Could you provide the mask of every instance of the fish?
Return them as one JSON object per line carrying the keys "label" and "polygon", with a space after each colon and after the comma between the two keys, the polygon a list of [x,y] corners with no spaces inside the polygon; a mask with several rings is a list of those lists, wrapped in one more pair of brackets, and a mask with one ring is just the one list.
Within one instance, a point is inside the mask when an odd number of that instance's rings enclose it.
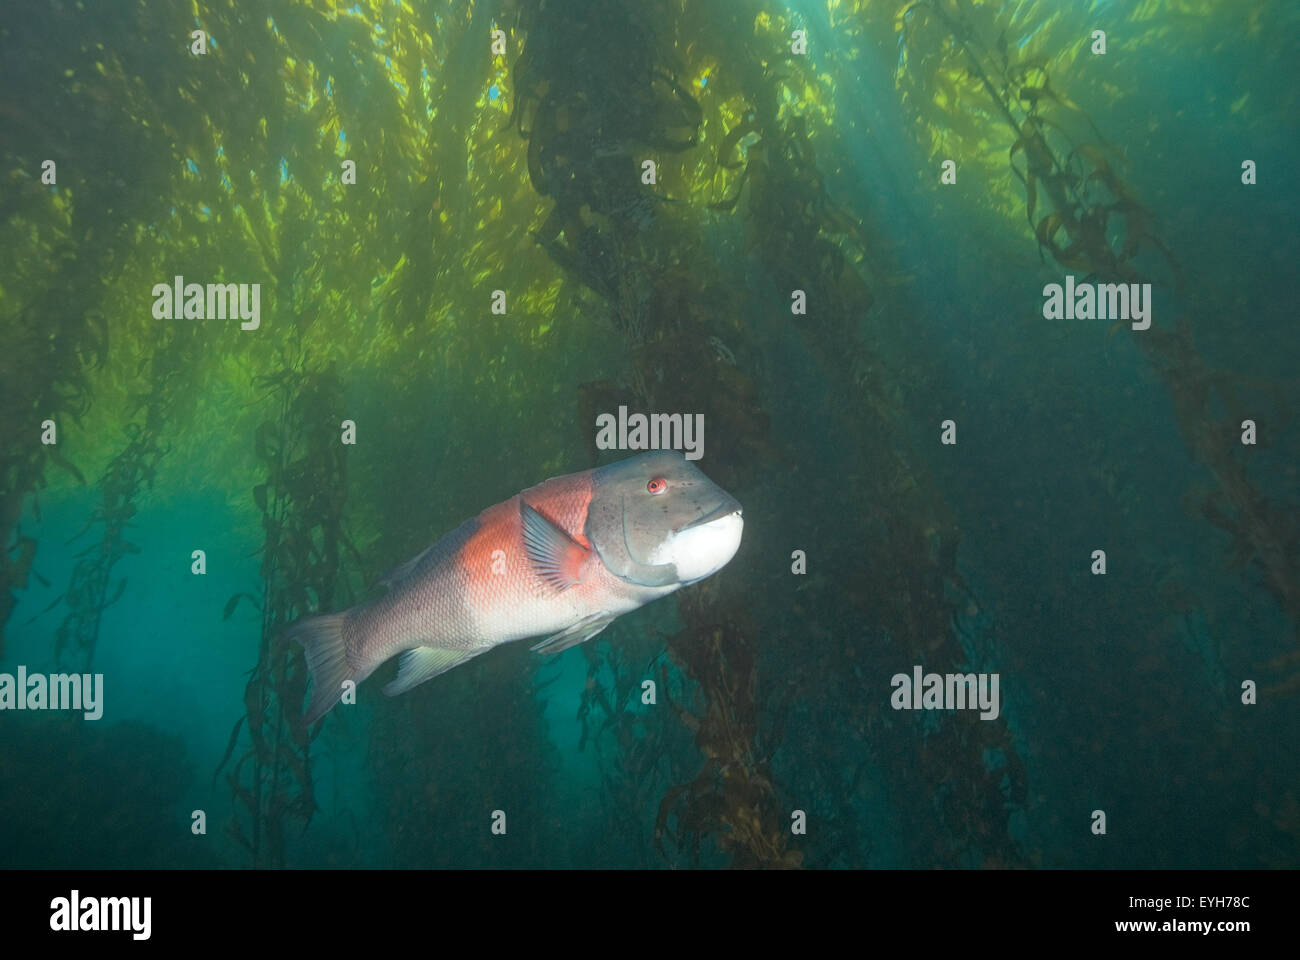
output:
{"label": "fish", "polygon": [[544,635],[531,649],[553,655],[593,638],[618,617],[717,573],[737,554],[743,531],[742,505],[677,451],[650,451],[607,465],[549,479],[482,511],[379,580],[388,591],[375,600],[340,611],[303,618],[290,626],[285,636],[302,647],[313,685],[305,721],[314,724],[340,701],[349,681],[357,686],[388,660],[399,656],[397,676],[382,689],[389,697],[399,695],[501,644]]}

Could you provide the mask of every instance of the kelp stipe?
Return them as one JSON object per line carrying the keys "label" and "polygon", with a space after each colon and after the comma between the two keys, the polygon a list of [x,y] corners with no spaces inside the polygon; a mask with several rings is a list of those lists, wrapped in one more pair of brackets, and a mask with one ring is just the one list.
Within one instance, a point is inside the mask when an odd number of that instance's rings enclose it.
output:
{"label": "kelp stipe", "polygon": [[[961,3],[938,0],[920,0],[905,7],[898,17],[900,55],[896,81],[911,109],[935,124],[1003,122],[1014,137],[1008,155],[1011,172],[1024,185],[1026,218],[1042,253],[1046,249],[1061,267],[1092,273],[1106,282],[1139,282],[1145,279],[1135,263],[1146,246],[1162,254],[1172,285],[1181,285],[1181,269],[1155,230],[1153,216],[1116,172],[1109,157],[1116,153],[1086,112],[1052,84],[1048,57],[1012,55],[1005,28],[992,46],[983,42]],[[961,112],[963,105],[984,98],[984,111],[968,116]],[[1040,190],[1051,208],[1039,211]]]}
{"label": "kelp stipe", "polygon": [[772,756],[781,744],[781,726],[788,709],[789,687],[784,702],[774,702],[773,694],[765,691],[761,701],[755,662],[757,626],[744,618],[739,603],[719,604],[715,591],[703,589],[684,597],[679,605],[687,628],[670,640],[670,648],[694,683],[693,695],[701,702],[696,711],[674,699],[667,671],[661,667],[659,676],[664,698],[681,722],[691,731],[704,760],[694,777],[669,789],[660,802],[655,831],[656,846],[671,863],[685,855],[687,864],[699,866],[702,840],[709,839],[739,868],[798,868],[804,864],[804,853],[793,844],[781,796],[772,781]]}
{"label": "kelp stipe", "polygon": [[74,541],[101,524],[100,539],[79,552],[66,592],[60,598],[70,608],[55,633],[55,656],[60,663],[88,672],[92,667],[103,611],[120,599],[128,582],[125,576],[113,583],[112,570],[124,555],[138,553],[140,548],[125,538],[137,510],[136,500],[142,491],[153,488],[159,465],[170,449],[164,437],[179,404],[187,402],[188,382],[197,359],[198,326],[182,326],[163,332],[165,342],[147,362],[150,390],[136,398],[136,418],[125,426],[127,444],[111,461],[98,482],[101,501]]}
{"label": "kelp stipe", "polygon": [[[116,36],[124,8],[95,7],[79,10],[41,3],[15,3],[6,24],[9,48],[29,54],[5,57],[0,71],[5,135],[0,137],[0,165],[6,180],[0,207],[0,239],[5,250],[24,251],[3,264],[3,317],[0,321],[0,409],[23,414],[0,417],[0,655],[5,625],[29,576],[36,575],[37,540],[21,531],[20,521],[25,502],[39,518],[39,490],[46,486],[50,464],[81,482],[85,435],[69,446],[65,439],[89,412],[96,380],[133,361],[121,341],[133,342],[136,336],[103,299],[129,272],[131,253],[158,240],[153,231],[176,197],[158,186],[169,182],[174,150],[190,142],[191,110],[163,110],[155,98],[177,89],[174,77],[185,74],[186,50],[171,41],[170,18],[143,7],[131,10],[130,36],[147,57],[110,49],[101,43],[68,43],[48,48],[46,36]],[[40,423],[52,418],[59,432],[58,444],[42,444]],[[40,100],[22,101],[14,90],[40,89]],[[49,158],[57,158],[55,183],[43,181]]]}
{"label": "kelp stipe", "polygon": [[[3,630],[17,602],[16,591],[26,588],[37,553],[37,540],[22,533],[20,516],[30,493],[33,512],[39,518],[37,490],[45,485],[47,464],[57,465],[85,485],[83,473],[66,456],[63,445],[42,443],[43,421],[51,420],[59,431],[80,420],[90,406],[89,366],[102,364],[108,356],[108,337],[103,316],[85,304],[81,310],[66,304],[67,289],[56,282],[42,296],[4,324],[5,338],[0,348],[0,398],[6,411],[24,411],[29,415],[0,417],[0,656],[4,651]],[[69,272],[87,267],[69,253],[63,260]]]}
{"label": "kelp stipe", "polygon": [[[227,760],[235,750],[244,726],[249,745],[225,776],[237,804],[228,831],[259,867],[286,865],[286,827],[297,822],[305,830],[317,810],[311,768],[310,744],[320,726],[310,731],[304,721],[307,672],[302,651],[285,640],[282,629],[297,617],[331,609],[345,555],[353,549],[343,526],[346,491],[346,447],[338,441],[342,413],[342,384],[332,367],[312,366],[307,355],[287,355],[280,371],[257,379],[275,415],[258,426],[254,438],[255,453],[266,469],[266,480],[251,491],[265,531],[261,569],[261,598],[248,598],[260,608],[262,625],[258,660],[245,689],[245,713],[232,730]],[[228,601],[224,614],[228,618],[244,595],[238,593]]]}
{"label": "kelp stipe", "polygon": [[[567,10],[520,7],[520,25],[528,36],[515,70],[515,87],[523,92],[516,121],[529,142],[529,170],[535,190],[556,200],[536,238],[561,268],[602,298],[605,314],[627,342],[627,365],[620,387],[589,385],[580,408],[589,406],[593,388],[640,409],[685,409],[702,412],[725,447],[710,452],[710,476],[720,484],[742,490],[744,458],[775,455],[750,374],[725,361],[736,357],[726,343],[744,331],[737,292],[729,288],[691,221],[691,208],[679,197],[638,185],[637,152],[651,149],[660,157],[686,153],[697,145],[701,108],[676,77],[679,67],[664,36],[677,24],[650,23],[638,5],[621,3],[580,3]],[[716,793],[710,781],[714,769],[706,759],[702,771],[671,793],[673,803],[688,811],[723,800],[727,824],[744,825],[724,853],[736,863],[765,863],[783,857],[780,824],[761,810],[767,822],[748,830],[761,769],[739,757],[726,776],[754,787]],[[668,649],[689,674],[692,666],[707,673],[689,677],[709,703],[705,716],[731,716],[753,710],[732,699],[732,691],[755,687],[754,660],[749,654],[682,661],[681,650],[717,640],[709,624],[688,622],[688,631],[672,639]],[[563,38],[594,23],[609,27],[607,40],[585,48],[576,62]],[[702,748],[713,737],[747,739],[757,734],[752,722],[722,731],[705,730],[697,736]],[[726,648],[751,642],[735,629],[720,638]],[[717,819],[698,823],[710,830],[725,825]],[[746,757],[763,749],[736,744]],[[679,611],[689,611],[689,600],[679,598]]]}
{"label": "kelp stipe", "polygon": [[[789,461],[769,438],[760,369],[753,361],[754,322],[745,317],[752,300],[725,279],[735,262],[708,249],[700,230],[705,217],[744,211],[747,227],[746,254],[752,251],[776,290],[808,289],[819,299],[815,315],[795,321],[840,396],[854,398],[848,416],[855,434],[876,422],[883,439],[899,426],[901,411],[891,408],[889,374],[862,341],[859,328],[874,296],[859,271],[867,266],[867,229],[826,195],[803,116],[781,111],[780,87],[805,68],[795,63],[760,68],[766,57],[759,40],[745,40],[758,21],[768,24],[760,41],[776,48],[787,31],[760,7],[678,11],[650,28],[618,4],[603,4],[599,16],[620,21],[611,37],[637,37],[636,50],[611,42],[582,54],[590,63],[555,62],[547,39],[581,27],[556,15],[524,21],[529,33],[514,83],[525,95],[516,120],[529,142],[534,187],[556,201],[537,239],[560,266],[599,296],[605,314],[627,342],[626,367],[619,378],[585,384],[579,398],[582,415],[618,402],[642,409],[700,409],[726,442],[709,451],[709,470],[743,497],[745,479],[759,465]],[[677,607],[687,629],[669,639],[669,650],[693,690],[676,695],[701,706],[678,714],[694,731],[704,759],[664,798],[657,831],[664,856],[692,860],[708,841],[732,863],[797,865],[769,767],[780,737],[778,723],[760,732],[755,699],[761,649],[745,592],[711,588],[708,616],[683,595]],[[918,467],[884,441],[876,446],[895,461],[877,473],[889,487],[877,499],[902,503],[916,530],[887,540],[881,551],[892,559],[915,554],[910,591],[891,584],[891,595],[903,598],[885,619],[899,649],[931,647],[935,635],[948,637],[947,658],[960,663],[964,655],[950,628],[942,583],[960,580],[953,564],[956,537],[945,535],[939,570],[929,530],[943,511],[916,494]],[[951,797],[950,827],[957,837],[1007,800],[1001,785],[1009,774],[1014,798],[1020,774],[1004,728],[998,724],[967,725],[964,716],[944,725],[943,737],[972,741],[924,764],[922,779],[947,777],[952,752],[968,758],[970,794]],[[680,96],[680,77],[708,62],[731,64],[720,76],[718,94],[727,110],[698,110]],[[610,203],[611,197],[637,194],[635,157],[659,157],[659,186],[639,191],[640,202]],[[972,842],[978,859],[1015,860],[1009,838],[992,834]],[[743,171],[724,180],[722,200],[692,188],[715,169]],[[736,122],[719,134],[719,154],[692,146],[695,128],[717,131],[728,116]],[[1012,758],[1008,770],[987,771],[976,744],[995,746]],[[694,63],[682,65],[669,39],[690,34]],[[666,127],[646,104],[665,103]],[[884,283],[895,277],[871,262]],[[950,855],[965,859],[965,845]]]}
{"label": "kelp stipe", "polygon": [[[741,183],[720,212],[739,211],[745,220],[745,251],[759,265],[773,295],[788,300],[790,290],[805,290],[813,307],[792,322],[839,400],[829,412],[843,436],[855,436],[854,451],[871,451],[871,462],[852,470],[860,480],[852,502],[892,505],[884,518],[850,508],[843,519],[847,542],[862,544],[866,555],[836,557],[838,589],[829,593],[824,585],[799,605],[808,610],[833,609],[872,636],[865,645],[874,670],[888,674],[900,663],[964,664],[969,658],[952,624],[957,605],[952,593],[964,581],[956,566],[958,527],[926,465],[897,440],[911,432],[900,398],[902,383],[871,342],[878,336],[870,314],[879,287],[898,286],[902,271],[891,263],[876,232],[828,195],[808,127],[815,103],[803,114],[789,109],[787,90],[803,88],[805,67],[793,56],[761,68],[765,53],[789,37],[790,23],[773,16],[762,31],[737,27],[743,52],[732,52],[745,105],[735,111],[743,120],[725,138],[718,165],[737,166],[731,147],[748,138]],[[1024,855],[1009,834],[1008,814],[1024,804],[1024,774],[1007,726],[958,711],[927,736],[920,752],[884,738],[871,746],[876,762],[916,772],[894,789],[933,798],[934,784],[952,783],[953,764],[961,765],[961,788],[947,791],[938,800],[945,830],[923,854],[928,863],[1020,863]],[[880,703],[840,690],[846,726],[866,732],[889,721]],[[827,650],[823,675],[847,677],[862,666]],[[849,789],[846,811],[865,768],[859,767],[845,785],[818,771],[827,791]],[[856,829],[847,815],[835,826],[840,835],[869,842],[870,827]],[[993,771],[983,760],[990,750],[1006,758],[1005,766]],[[801,625],[812,636],[831,629],[815,622]],[[860,864],[867,851],[862,847],[843,863]],[[740,15],[741,23],[763,23],[764,17]],[[910,756],[888,757],[890,749],[910,750]],[[824,494],[834,500],[845,495],[833,487]],[[894,573],[883,582],[877,571],[889,569]]]}
{"label": "kelp stipe", "polygon": [[[650,656],[638,657],[646,649],[629,636],[616,634],[614,638],[582,645],[587,664],[587,679],[583,688],[577,717],[581,729],[577,750],[593,752],[599,772],[601,813],[609,829],[620,829],[641,864],[654,861],[653,824],[646,819],[644,812],[655,808],[672,782],[676,743],[672,743],[669,733],[651,712],[655,707],[639,706],[647,677],[655,676],[655,664],[664,657],[660,649]],[[629,817],[630,811],[639,811],[641,816]],[[663,702],[656,691],[656,703]]]}
{"label": "kelp stipe", "polygon": [[[896,81],[916,116],[934,128],[970,126],[995,137],[991,127],[1002,125],[1014,135],[1008,158],[1013,173],[1025,185],[1024,209],[1040,251],[1046,250],[1060,267],[1097,277],[1102,282],[1148,283],[1177,299],[1187,282],[1171,248],[1158,234],[1152,213],[1113,169],[1114,150],[1088,114],[1049,80],[1050,57],[1013,55],[1009,21],[992,41],[988,38],[998,26],[993,9],[952,0],[922,0],[905,5],[898,16],[900,55]],[[1286,615],[1300,652],[1300,515],[1295,504],[1270,499],[1251,476],[1238,431],[1261,409],[1274,411],[1273,422],[1285,422],[1282,385],[1214,368],[1196,351],[1189,311],[1176,310],[1171,320],[1133,334],[1146,359],[1168,389],[1180,432],[1190,455],[1208,469],[1216,486],[1192,490],[1199,515],[1227,535],[1229,566],[1259,572],[1262,586]],[[1300,661],[1300,653],[1271,662],[1275,694],[1300,691],[1300,673],[1284,675]],[[1152,274],[1139,257],[1147,247],[1156,251],[1164,273]],[[1069,131],[1084,124],[1092,142]],[[1040,188],[1053,209],[1040,212]],[[1247,389],[1255,402],[1251,407],[1242,401]],[[1108,331],[1113,335],[1123,323],[1117,320]],[[935,89],[946,85],[947,94],[935,95]],[[1025,23],[1026,41],[1035,32]],[[983,99],[980,110],[968,106]]]}

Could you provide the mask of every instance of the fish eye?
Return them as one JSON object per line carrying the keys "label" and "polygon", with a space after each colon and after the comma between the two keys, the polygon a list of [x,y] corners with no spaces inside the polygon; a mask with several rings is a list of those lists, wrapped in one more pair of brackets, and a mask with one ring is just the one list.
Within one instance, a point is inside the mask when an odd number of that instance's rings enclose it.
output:
{"label": "fish eye", "polygon": [[667,488],[667,481],[661,477],[656,477],[649,481],[646,488],[649,493],[655,495],[663,493]]}

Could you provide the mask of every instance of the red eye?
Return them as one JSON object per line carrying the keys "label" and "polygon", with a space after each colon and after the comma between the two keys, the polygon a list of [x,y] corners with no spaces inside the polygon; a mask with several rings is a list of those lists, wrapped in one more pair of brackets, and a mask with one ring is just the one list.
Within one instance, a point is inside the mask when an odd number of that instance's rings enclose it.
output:
{"label": "red eye", "polygon": [[647,485],[647,492],[655,495],[663,493],[667,488],[667,483],[664,478],[658,477],[650,480]]}

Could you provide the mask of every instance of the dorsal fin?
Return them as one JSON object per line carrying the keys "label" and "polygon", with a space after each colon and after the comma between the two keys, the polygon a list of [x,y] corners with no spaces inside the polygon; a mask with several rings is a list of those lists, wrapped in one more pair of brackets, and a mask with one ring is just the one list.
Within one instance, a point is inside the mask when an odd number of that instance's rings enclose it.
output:
{"label": "dorsal fin", "polygon": [[591,551],[579,543],[567,533],[527,503],[520,497],[523,540],[528,557],[538,575],[561,591],[582,582],[583,567]]}

